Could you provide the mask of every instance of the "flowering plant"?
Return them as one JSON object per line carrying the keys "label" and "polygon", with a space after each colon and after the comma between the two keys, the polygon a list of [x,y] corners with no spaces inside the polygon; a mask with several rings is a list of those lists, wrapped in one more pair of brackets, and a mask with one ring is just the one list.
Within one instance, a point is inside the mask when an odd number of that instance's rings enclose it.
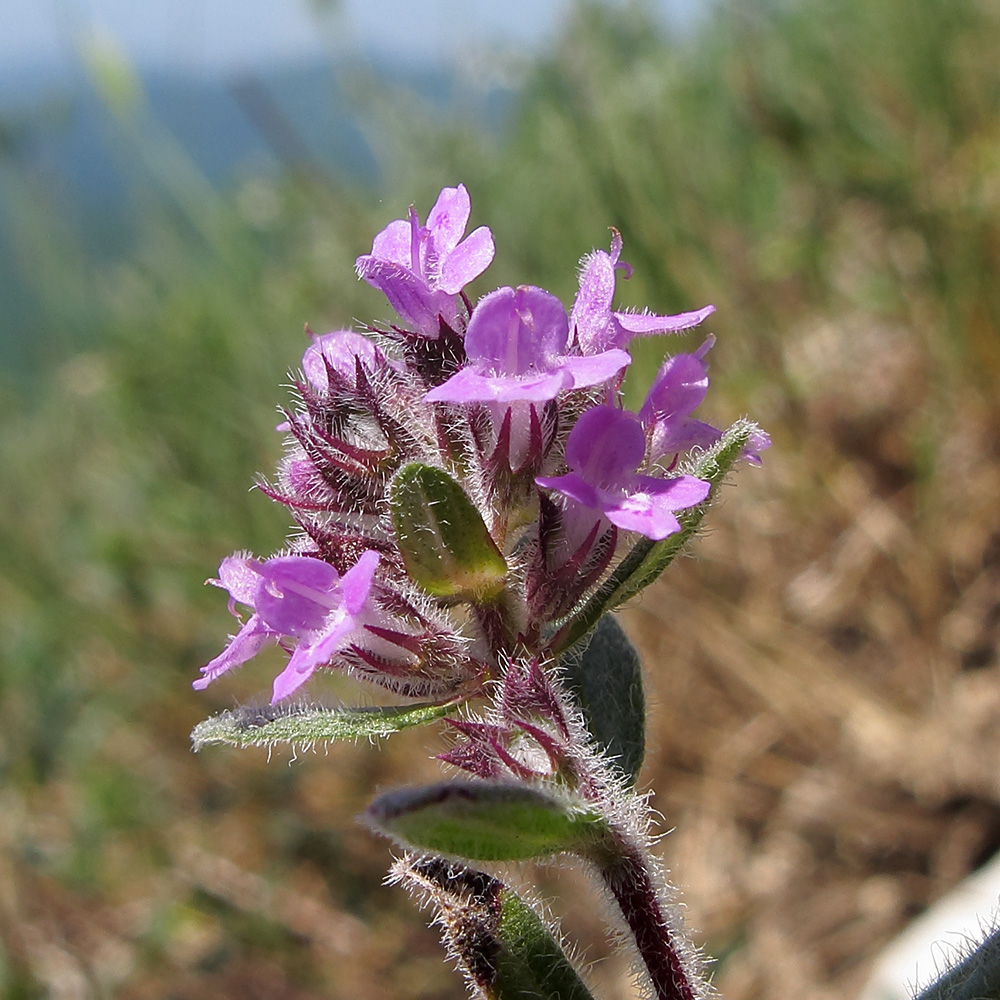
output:
{"label": "flowering plant", "polygon": [[[689,1000],[708,991],[650,848],[648,801],[634,789],[644,750],[644,702],[639,659],[611,613],[659,576],[698,527],[726,475],[742,457],[755,464],[769,439],[747,419],[722,431],[692,416],[707,392],[709,336],[696,351],[667,358],[637,414],[623,408],[621,389],[632,337],[685,331],[705,321],[713,307],[671,316],[614,311],[617,273],[630,276],[620,237],[584,258],[573,308],[536,286],[501,287],[473,303],[464,289],[494,258],[493,234],[483,226],[466,236],[470,197],[462,185],[443,190],[424,224],[414,210],[382,231],[357,263],[358,275],[384,293],[399,318],[392,324],[313,336],[295,382],[298,404],[283,415],[288,447],[275,476],[259,488],[289,509],[298,529],[285,550],[265,560],[240,552],[223,560],[214,584],[226,590],[241,628],[193,684],[201,689],[275,642],[290,653],[274,683],[270,707],[226,711],[195,728],[194,745],[304,743],[381,734],[444,720],[452,739],[439,758],[463,778],[380,794],[368,809],[367,823],[407,848],[392,875],[434,907],[448,946],[474,990],[487,997],[588,997],[588,992],[546,923],[505,884],[474,865],[572,854],[593,867],[622,914],[656,996]],[[317,670],[340,670],[408,699],[395,707],[331,710],[292,698]]]}

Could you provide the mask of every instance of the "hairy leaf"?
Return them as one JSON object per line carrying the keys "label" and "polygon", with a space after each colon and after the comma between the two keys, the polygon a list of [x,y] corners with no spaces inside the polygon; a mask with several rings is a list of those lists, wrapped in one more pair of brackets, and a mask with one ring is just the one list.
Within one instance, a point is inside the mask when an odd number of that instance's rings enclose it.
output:
{"label": "hairy leaf", "polygon": [[442,782],[424,787],[392,790],[379,796],[362,817],[370,826],[411,848],[479,861],[520,860],[549,856],[561,852],[583,852],[605,836],[606,822],[586,803],[531,786],[481,781]]}
{"label": "hairy leaf", "polygon": [[437,597],[482,601],[490,600],[500,593],[506,580],[507,566],[478,511],[459,484],[443,470],[419,463],[411,463],[403,468],[393,481],[390,490],[390,501],[394,530],[409,576],[426,592]]}
{"label": "hairy leaf", "polygon": [[614,614],[605,614],[599,621],[585,650],[581,654],[569,653],[563,660],[566,684],[578,703],[593,739],[618,766],[631,784],[635,783],[643,760],[645,748],[645,704],[641,660]]}
{"label": "hairy leaf", "polygon": [[225,711],[198,724],[191,734],[194,750],[213,744],[227,744],[238,747],[271,746],[281,743],[298,745],[339,740],[354,740],[389,736],[403,729],[432,723],[455,709],[455,701],[442,703],[423,703],[405,706],[328,709],[310,705],[287,703],[257,707],[247,706]]}

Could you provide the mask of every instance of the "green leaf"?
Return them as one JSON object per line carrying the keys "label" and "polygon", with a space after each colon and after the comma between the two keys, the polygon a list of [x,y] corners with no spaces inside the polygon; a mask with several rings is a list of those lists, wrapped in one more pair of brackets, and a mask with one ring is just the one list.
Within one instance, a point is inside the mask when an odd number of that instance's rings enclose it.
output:
{"label": "green leaf", "polygon": [[489,1000],[593,1000],[550,928],[513,890],[491,875],[436,857],[406,857],[397,862],[391,873],[392,881],[399,881],[433,907],[449,953],[455,957],[464,973]]}
{"label": "green leaf", "polygon": [[570,653],[562,660],[565,682],[581,709],[588,729],[595,741],[623,772],[631,786],[635,783],[643,761],[645,746],[645,702],[641,660],[614,614],[605,614],[599,621],[585,650],[581,654]]}
{"label": "green leaf", "polygon": [[306,745],[345,739],[355,740],[389,736],[402,729],[433,723],[455,709],[456,701],[442,703],[425,703],[392,707],[366,707],[334,710],[294,703],[254,707],[248,706],[225,711],[198,724],[191,735],[195,751],[212,744],[226,744],[239,747],[262,746],[270,747],[279,743]]}
{"label": "green leaf", "polygon": [[500,947],[497,963],[497,976],[492,995],[498,1000],[519,1000],[526,997],[550,998],[554,1000],[590,1000],[591,995],[554,937],[532,908],[527,906],[516,893],[505,887],[500,896],[501,910],[498,932]]}
{"label": "green leaf", "polygon": [[418,463],[412,463],[401,469],[390,486],[390,505],[396,538],[409,575],[423,590],[436,597],[485,602],[498,596],[506,585],[507,565],[478,511],[459,484],[442,469]]}
{"label": "green leaf", "polygon": [[455,781],[422,787],[392,790],[377,797],[362,817],[370,826],[411,848],[480,861],[523,860],[569,851],[582,853],[606,836],[606,822],[589,806],[564,794],[556,794],[530,786],[477,781]]}
{"label": "green leaf", "polygon": [[747,420],[739,420],[726,430],[718,442],[700,455],[683,471],[710,482],[711,491],[707,500],[697,506],[677,513],[681,530],[658,542],[643,538],[629,552],[606,581],[568,617],[552,639],[552,650],[557,653],[565,651],[581,640],[592,630],[603,615],[621,606],[659,576],[673,560],[697,530],[715,497],[725,477],[743,454],[751,439],[760,430],[756,424]]}

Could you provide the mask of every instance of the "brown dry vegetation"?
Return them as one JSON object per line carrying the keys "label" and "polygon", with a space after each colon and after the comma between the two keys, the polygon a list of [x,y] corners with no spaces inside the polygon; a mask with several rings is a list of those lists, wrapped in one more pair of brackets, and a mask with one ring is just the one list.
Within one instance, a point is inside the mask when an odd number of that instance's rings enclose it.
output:
{"label": "brown dry vegetation", "polygon": [[[1000,472],[995,408],[970,392],[946,419],[938,473],[918,483],[908,428],[913,388],[927,375],[902,331],[870,331],[844,320],[803,331],[787,364],[804,379],[821,365],[823,384],[787,423],[772,420],[776,441],[762,470],[744,469],[693,551],[624,615],[649,667],[650,747],[642,781],[652,789],[666,830],[660,849],[684,895],[690,927],[719,961],[715,983],[729,1000],[795,995],[818,1000],[856,993],[880,948],[910,919],[1000,846],[1000,667],[996,655],[1000,610]],[[337,746],[290,764],[283,755],[213,751],[190,757],[177,722],[198,710],[183,688],[160,707],[163,720],[121,719],[103,739],[101,760],[126,760],[135,779],[149,784],[164,825],[150,831],[137,822],[94,833],[92,874],[60,870],[93,804],[69,781],[4,792],[0,921],[9,959],[29,970],[34,985],[10,996],[98,997],[403,998],[462,995],[462,987],[442,965],[437,943],[398,890],[376,890],[388,859],[387,847],[350,822],[376,787],[436,775],[425,733],[400,735],[382,748]],[[606,995],[628,995],[628,969],[604,947],[601,912],[586,881],[552,871],[537,874],[580,945]],[[100,646],[87,654],[106,681],[131,668]]]}
{"label": "brown dry vegetation", "polygon": [[861,987],[879,950],[905,923],[1000,847],[1000,666],[996,655],[1000,613],[1000,469],[995,407],[971,394],[948,416],[939,468],[931,481],[917,483],[907,439],[913,388],[926,374],[901,332],[860,330],[847,321],[803,332],[796,351],[816,347],[824,388],[801,409],[793,451],[779,438],[764,475],[746,474],[690,560],[627,615],[628,626],[649,657],[654,748],[646,772],[672,833],[662,848],[685,891],[691,921],[724,959],[716,980],[724,997],[851,996]]}

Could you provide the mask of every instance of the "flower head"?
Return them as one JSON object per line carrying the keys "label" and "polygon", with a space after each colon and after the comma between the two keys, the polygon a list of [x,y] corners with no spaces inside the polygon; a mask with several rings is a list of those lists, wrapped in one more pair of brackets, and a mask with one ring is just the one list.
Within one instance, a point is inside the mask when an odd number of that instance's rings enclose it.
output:
{"label": "flower head", "polygon": [[424,225],[411,205],[408,219],[394,221],[374,238],[371,254],[358,257],[356,265],[358,275],[385,295],[398,314],[421,334],[432,339],[438,337],[441,320],[454,327],[458,314],[458,293],[488,267],[494,255],[492,232],[486,227],[479,227],[463,240],[471,209],[470,200],[464,185],[442,190]]}
{"label": "flower head", "polygon": [[[497,288],[473,305],[463,290],[493,260],[493,238],[486,227],[464,236],[470,213],[469,195],[461,185],[443,190],[424,224],[414,210],[382,231],[356,265],[360,276],[385,293],[401,317],[400,325],[363,334],[343,329],[312,338],[295,381],[296,401],[285,412],[286,449],[273,479],[260,479],[259,489],[288,508],[296,526],[292,550],[264,560],[240,553],[223,560],[215,584],[228,591],[230,610],[247,609],[237,633],[194,683],[200,689],[275,643],[289,652],[288,662],[274,682],[273,701],[288,698],[319,668],[334,667],[405,697],[447,699],[478,691],[504,674],[516,649],[546,661],[583,635],[593,621],[552,630],[547,625],[604,601],[612,573],[627,573],[649,544],[680,530],[677,512],[705,502],[712,487],[706,480],[656,469],[684,451],[720,442],[710,457],[691,459],[707,476],[731,465],[739,448],[752,460],[768,440],[747,422],[737,422],[728,438],[693,415],[706,396],[708,339],[698,350],[665,361],[638,415],[621,409],[621,384],[632,336],[686,329],[707,317],[713,307],[672,317],[614,311],[616,270],[629,274],[617,231],[609,249],[585,257],[572,315],[554,294],[530,285]],[[615,594],[646,584],[637,578]]]}
{"label": "flower head", "polygon": [[272,703],[283,700],[296,691],[318,667],[328,664],[356,630],[362,626],[379,557],[375,551],[366,551],[343,576],[322,559],[296,555],[278,556],[261,562],[241,553],[227,558],[220,564],[219,579],[210,581],[230,592],[230,609],[235,616],[235,602],[252,608],[254,612],[223,652],[201,669],[203,676],[192,684],[201,690],[222,674],[252,658],[265,645],[283,638],[295,640],[295,646],[285,670],[274,680]]}
{"label": "flower head", "polygon": [[694,506],[707,498],[711,484],[687,475],[664,479],[636,473],[646,453],[645,433],[635,414],[604,405],[589,409],[580,417],[569,436],[566,447],[566,461],[571,471],[561,476],[536,478],[537,485],[561,493],[570,503],[569,508],[598,513],[619,528],[639,533],[658,541],[679,530],[680,526],[674,512]]}
{"label": "flower head", "polygon": [[615,348],[625,348],[634,336],[681,332],[699,324],[715,311],[715,306],[709,305],[699,310],[668,316],[611,310],[616,281],[614,272],[620,268],[628,278],[631,274],[631,266],[619,260],[623,240],[618,232],[614,230],[610,253],[597,249],[582,260],[579,288],[571,313],[570,323],[582,351],[587,356]]}

